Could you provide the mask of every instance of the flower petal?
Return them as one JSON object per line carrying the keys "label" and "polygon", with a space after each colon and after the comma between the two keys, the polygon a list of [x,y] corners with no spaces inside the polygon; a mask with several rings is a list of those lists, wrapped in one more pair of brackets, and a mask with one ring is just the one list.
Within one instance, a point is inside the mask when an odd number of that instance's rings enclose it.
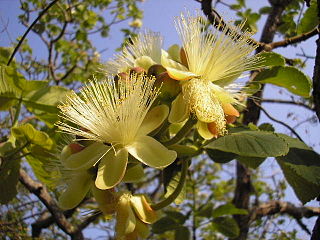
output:
{"label": "flower petal", "polygon": [[146,135],[148,134],[160,126],[166,118],[168,116],[169,110],[168,106],[167,106],[163,104],[155,107],[148,112],[141,125],[138,131],[138,135]]}
{"label": "flower petal", "polygon": [[80,171],[80,172],[67,182],[67,187],[65,191],[63,192],[59,198],[58,205],[63,209],[71,209],[77,206],[84,198],[89,190],[89,189],[91,185],[91,178],[92,176],[85,171]]}
{"label": "flower petal", "polygon": [[177,62],[181,61],[180,60],[180,46],[176,44],[175,44],[171,46],[170,46],[168,50],[167,51],[168,54],[171,59]]}
{"label": "flower petal", "polygon": [[166,67],[166,69],[168,73],[169,76],[173,79],[182,81],[189,80],[193,78],[198,76],[198,75],[188,71],[184,71],[174,68],[170,67]]}
{"label": "flower petal", "polygon": [[103,190],[105,189],[109,189],[113,187],[119,183],[122,179],[125,173],[126,168],[128,160],[128,153],[126,149],[122,148],[116,152],[116,155],[113,149],[108,152],[101,160],[99,164],[99,166],[95,183],[96,187]]}
{"label": "flower petal", "polygon": [[161,63],[164,68],[166,68],[167,71],[170,77],[176,80],[188,80],[192,78],[197,77],[198,75],[189,71],[185,66],[169,58],[169,54],[166,51],[162,50]]}
{"label": "flower petal", "polygon": [[110,148],[110,147],[103,144],[104,143],[97,142],[90,145],[81,151],[77,153],[71,155],[65,159],[61,157],[62,164],[66,167],[70,169],[77,170],[81,170],[88,169],[101,159],[101,158]]}
{"label": "flower petal", "polygon": [[142,166],[140,165],[142,164],[134,164],[134,165],[130,167],[131,164],[130,163],[128,167],[127,165],[127,169],[125,174],[122,180],[123,182],[130,183],[137,182],[141,180],[144,176],[144,171]]}
{"label": "flower petal", "polygon": [[112,191],[113,190],[101,190],[96,187],[94,183],[92,183],[91,191],[98,205],[100,211],[101,210],[102,211],[104,215],[109,215],[114,213],[116,208],[117,203],[117,199],[114,195]]}
{"label": "flower petal", "polygon": [[138,236],[142,239],[147,239],[148,235],[149,237],[150,231],[150,230],[147,224],[144,223],[138,219],[136,219],[136,227],[134,231],[137,232]]}
{"label": "flower petal", "polygon": [[135,195],[130,198],[131,204],[136,214],[141,221],[145,223],[151,224],[158,220],[158,216],[156,211],[151,208],[144,195]]}
{"label": "flower petal", "polygon": [[196,127],[200,136],[207,140],[212,138],[215,136],[209,131],[207,123],[199,121],[198,121],[196,125]]}
{"label": "flower petal", "polygon": [[176,151],[169,150],[163,145],[159,142],[153,138],[148,136],[138,136],[132,144],[126,147],[129,153],[134,157],[143,163],[151,167],[157,168],[161,168],[165,167],[169,165],[176,159],[177,155]]}
{"label": "flower petal", "polygon": [[183,98],[182,94],[179,94],[176,98],[172,103],[171,110],[169,115],[168,120],[170,123],[177,123],[182,122],[188,118],[189,114],[188,106]]}
{"label": "flower petal", "polygon": [[134,63],[135,67],[141,67],[146,70],[148,70],[151,66],[156,64],[156,62],[155,62],[148,56],[142,56],[138,58],[137,58]]}
{"label": "flower petal", "polygon": [[231,116],[239,117],[240,115],[237,109],[236,109],[229,103],[225,104],[222,104],[222,108],[223,108],[225,114]]}
{"label": "flower petal", "polygon": [[117,207],[116,224],[116,233],[118,238],[120,239],[127,234],[131,233],[134,231],[136,224],[136,218],[130,204],[129,196],[123,195],[119,200]]}

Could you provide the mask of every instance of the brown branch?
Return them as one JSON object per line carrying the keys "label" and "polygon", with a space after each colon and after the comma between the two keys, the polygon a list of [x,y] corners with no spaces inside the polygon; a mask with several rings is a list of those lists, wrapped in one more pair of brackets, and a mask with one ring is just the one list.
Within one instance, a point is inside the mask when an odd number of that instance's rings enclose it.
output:
{"label": "brown branch", "polygon": [[[316,55],[313,76],[313,90],[312,94],[315,106],[315,110],[318,118],[320,122],[320,32],[318,35],[318,40],[316,41],[317,45]],[[320,239],[320,216],[319,216],[316,222],[312,232],[311,240],[316,240]],[[317,0],[318,12],[318,20],[320,20],[320,0]],[[316,200],[320,201],[320,195]],[[320,27],[319,23],[318,28]]]}
{"label": "brown branch", "polygon": [[57,205],[48,192],[45,186],[44,186],[40,183],[33,180],[24,170],[20,169],[20,173],[19,180],[29,191],[31,193],[32,193],[38,197],[41,202],[45,205],[48,210],[52,215],[53,216],[56,223],[60,229],[71,237],[71,239],[77,239],[81,240],[84,239],[81,231],[78,231],[73,225],[69,223],[61,210]]}
{"label": "brown branch", "polygon": [[287,214],[291,216],[296,219],[306,218],[310,218],[316,216],[320,216],[320,208],[318,207],[299,207],[289,202],[277,201],[269,201],[271,202],[262,203],[258,206],[253,208],[250,212],[250,222],[252,222],[265,216],[268,216],[278,214]]}
{"label": "brown branch", "polygon": [[306,33],[302,33],[301,35],[295,36],[294,37],[285,39],[281,41],[274,42],[267,44],[262,44],[264,43],[259,44],[267,51],[270,51],[276,48],[282,47],[286,47],[293,44],[305,41],[318,34],[319,32],[319,28],[317,27],[312,30]]}
{"label": "brown branch", "polygon": [[277,201],[271,201],[269,202],[260,204],[259,206],[253,208],[250,212],[250,220],[249,224],[250,224],[254,221],[263,217],[278,214],[282,215],[286,214],[294,218],[303,230],[307,232],[310,236],[311,234],[310,230],[307,227],[302,221],[302,218],[310,218],[316,216],[320,216],[320,208],[318,207],[299,207],[289,202]]}
{"label": "brown branch", "polygon": [[313,111],[315,110],[311,107],[301,102],[297,102],[288,100],[272,99],[262,99],[261,102],[270,103],[288,104],[289,104],[303,107],[309,110]]}
{"label": "brown branch", "polygon": [[[42,214],[37,220],[37,221],[31,224],[32,228],[32,237],[34,238],[39,237],[42,231],[42,229],[47,228],[50,226],[55,223],[55,218],[47,211],[46,211],[42,213]],[[71,217],[74,212],[75,212],[76,208],[75,208],[63,212],[64,216],[67,218]]]}
{"label": "brown branch", "polygon": [[[252,191],[251,182],[251,174],[248,168],[243,165],[239,162],[237,162],[237,173],[235,194],[233,202],[236,207],[240,208],[249,209],[250,195]],[[281,17],[285,8],[292,0],[270,0],[271,10],[268,16],[261,35],[260,42],[265,43],[271,43],[273,40],[280,22],[281,22]],[[247,104],[247,110],[244,114],[243,119],[243,123],[247,124],[251,122],[255,124],[257,123],[260,117],[260,110],[256,103],[253,99],[262,99],[262,97],[264,86],[262,86],[261,91],[257,92],[252,99],[248,99]],[[244,215],[235,215],[234,218],[237,222],[240,228],[240,235],[234,240],[243,240],[247,239],[249,228],[249,221],[248,216]],[[264,50],[262,46],[257,49],[257,53]],[[250,79],[253,79],[257,72],[253,72]]]}
{"label": "brown branch", "polygon": [[269,119],[282,125],[290,130],[299,140],[303,142],[302,138],[299,135],[294,129],[287,124],[273,117],[261,106],[257,105],[260,109]]}

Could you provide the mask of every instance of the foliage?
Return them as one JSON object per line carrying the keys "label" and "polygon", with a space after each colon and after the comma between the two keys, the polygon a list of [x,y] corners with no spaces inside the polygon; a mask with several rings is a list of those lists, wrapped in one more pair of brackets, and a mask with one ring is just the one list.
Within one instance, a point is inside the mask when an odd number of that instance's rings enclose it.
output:
{"label": "foliage", "polygon": [[[78,226],[89,219],[94,225],[109,228],[113,223],[105,220],[117,211],[117,218],[130,228],[132,218],[138,224],[133,233],[150,235],[145,225],[152,223],[150,236],[154,239],[188,239],[192,238],[211,239],[237,238],[242,230],[237,221],[237,216],[252,217],[252,209],[258,206],[259,201],[280,200],[285,196],[286,182],[292,187],[299,200],[304,204],[318,197],[320,186],[320,155],[308,145],[296,138],[277,132],[270,123],[257,126],[252,123],[244,126],[241,115],[236,122],[228,122],[228,134],[221,136],[219,132],[208,140],[199,131],[200,119],[196,124],[191,111],[189,121],[172,124],[166,117],[173,101],[182,90],[181,81],[188,81],[192,78],[199,78],[186,63],[186,49],[175,46],[168,50],[172,58],[167,60],[167,70],[152,59],[143,58],[136,62],[153,65],[147,72],[154,77],[156,85],[164,91],[152,104],[162,106],[164,113],[147,115],[146,128],[153,128],[146,137],[156,139],[171,153],[175,151],[178,157],[176,161],[163,169],[157,170],[145,166],[139,156],[129,154],[127,172],[122,175],[125,183],[116,187],[121,192],[140,193],[127,199],[141,199],[133,204],[134,200],[123,202],[122,208],[114,206],[113,200],[97,190],[93,181],[98,172],[96,164],[106,153],[87,168],[66,169],[59,157],[62,150],[67,157],[74,156],[93,143],[76,134],[71,139],[58,132],[57,121],[61,120],[60,126],[66,123],[61,117],[61,102],[72,98],[71,90],[75,90],[95,73],[97,78],[102,77],[100,53],[92,40],[93,36],[105,38],[110,37],[110,29],[127,20],[136,21],[125,28],[120,29],[124,37],[124,44],[119,43],[119,50],[126,49],[137,36],[136,32],[143,15],[138,2],[131,0],[102,1],[98,0],[78,1],[58,1],[37,23],[31,31],[42,41],[46,57],[37,59],[27,41],[19,49],[20,55],[7,67],[7,62],[13,51],[13,47],[0,47],[0,112],[1,120],[0,143],[0,233],[7,232],[9,237],[26,237],[30,232],[30,218],[33,224],[50,215],[46,206],[40,205],[35,196],[31,197],[19,182],[22,169],[41,182],[41,189],[47,189],[54,199],[59,199],[67,187],[56,187],[62,182],[71,186],[78,176],[87,176],[89,190],[83,194],[87,196],[79,201],[78,212],[73,209],[64,212],[71,224]],[[271,84],[288,91],[290,95],[312,105],[310,76],[291,64],[286,57],[274,52],[263,52],[257,55],[262,59],[259,71],[244,91],[248,96],[260,91],[265,84]],[[310,31],[316,26],[317,6],[315,1],[311,1],[311,8],[303,9],[303,0],[292,0],[285,8],[276,32],[282,37],[290,37]],[[247,239],[299,239],[296,235],[297,229],[284,229],[288,220],[274,215],[267,218],[254,219]],[[248,167],[252,173],[252,188],[257,202],[250,202],[251,209],[238,208],[232,200],[236,189],[234,168],[236,160]],[[263,6],[256,14],[245,0],[237,0],[227,7],[236,12],[237,23],[245,21],[245,27],[252,31],[260,31],[258,22],[261,15],[268,15],[272,10],[272,6]],[[20,23],[27,27],[32,21],[33,16],[43,9],[47,2],[40,0],[23,0],[21,6]],[[271,162],[277,163],[285,179],[267,180],[262,178],[261,167]],[[58,239],[66,238],[59,227],[49,224],[43,235],[50,239],[58,232]],[[271,227],[266,227],[267,221],[272,221],[285,231],[275,237]],[[122,84],[123,76],[119,75],[113,79],[116,87]],[[243,115],[245,108],[244,101],[234,111]],[[162,210],[156,222],[152,207]],[[129,71],[139,73],[139,67],[133,66]],[[98,208],[105,214],[105,218],[99,218]],[[111,189],[106,192],[118,199]],[[109,151],[118,151],[121,147],[113,148]],[[17,222],[17,230],[10,227]],[[23,210],[13,211],[22,208],[24,204],[28,206]],[[161,117],[161,121],[157,126],[150,121],[159,122]],[[297,21],[297,16],[301,13],[302,18]],[[183,79],[177,83],[177,76]],[[78,128],[74,123],[70,128]],[[99,202],[99,196],[105,201]],[[86,98],[82,95],[79,101]],[[150,199],[141,194],[149,195]],[[105,146],[111,143],[104,142]]]}

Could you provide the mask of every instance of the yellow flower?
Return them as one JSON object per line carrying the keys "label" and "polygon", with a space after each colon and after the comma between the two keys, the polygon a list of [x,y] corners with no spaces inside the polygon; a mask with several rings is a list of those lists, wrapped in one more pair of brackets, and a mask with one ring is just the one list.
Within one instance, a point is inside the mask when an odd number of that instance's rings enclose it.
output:
{"label": "yellow flower", "polygon": [[115,83],[112,79],[107,78],[105,81],[99,82],[95,81],[91,82],[82,89],[79,96],[72,92],[68,95],[65,103],[59,107],[63,118],[71,123],[60,122],[57,124],[62,131],[84,138],[81,140],[90,140],[95,142],[79,152],[71,155],[63,161],[64,166],[69,169],[82,171],[98,166],[97,176],[95,182],[98,189],[110,189],[117,185],[122,179],[126,171],[129,154],[144,164],[156,168],[162,168],[167,166],[175,160],[177,155],[175,151],[169,150],[159,142],[153,138],[147,135],[160,126],[167,116],[169,111],[167,106],[160,105],[150,109],[159,92],[153,88],[155,79],[141,75],[131,74],[129,78],[119,80]]}
{"label": "yellow flower", "polygon": [[118,203],[116,207],[116,239],[121,240],[135,240],[139,238],[145,239],[149,234],[148,224],[154,223],[158,218],[157,213],[150,206],[145,196],[143,195],[132,195],[128,193],[123,193],[119,198]]}
{"label": "yellow flower", "polygon": [[[166,69],[170,77],[176,80],[179,80],[182,86],[182,91],[173,102],[171,111],[169,117],[169,121],[173,123],[183,121],[189,116],[190,112],[194,113],[199,121],[197,127],[200,134],[205,138],[211,138],[214,136],[223,135],[226,131],[226,116],[236,117],[240,115],[232,105],[238,103],[237,96],[231,83],[237,79],[243,72],[256,68],[261,59],[248,55],[258,46],[250,40],[251,33],[247,32],[241,33],[242,24],[237,27],[232,25],[220,26],[222,29],[213,28],[206,32],[203,32],[203,26],[200,21],[200,16],[192,17],[188,12],[187,16],[183,15],[174,22],[183,44],[179,54],[175,53],[168,53],[162,50],[162,56],[161,63]],[[175,56],[180,55],[179,59],[170,56]]]}
{"label": "yellow flower", "polygon": [[157,33],[149,31],[145,31],[140,33],[137,37],[132,38],[131,42],[127,42],[126,46],[123,48],[122,53],[115,55],[114,59],[107,62],[104,68],[107,73],[112,74],[117,74],[121,72],[125,72],[129,69],[136,67],[141,67],[146,70],[151,66],[155,64],[159,64],[161,61],[161,49],[163,42],[163,38]]}

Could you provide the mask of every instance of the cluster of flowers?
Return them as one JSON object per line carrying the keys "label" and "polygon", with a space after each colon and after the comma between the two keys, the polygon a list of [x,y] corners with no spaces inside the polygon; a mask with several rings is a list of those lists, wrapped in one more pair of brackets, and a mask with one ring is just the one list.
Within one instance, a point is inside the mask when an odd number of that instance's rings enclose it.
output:
{"label": "cluster of flowers", "polygon": [[63,148],[60,161],[68,173],[65,190],[61,195],[59,201],[60,206],[65,209],[76,207],[90,191],[96,199],[100,209],[105,215],[116,213],[116,233],[118,239],[131,239],[144,238],[149,234],[147,225],[156,221],[157,215],[146,195],[133,195],[128,192],[116,192],[115,187],[121,182],[132,182],[140,180],[143,176],[143,164],[153,168],[161,169],[173,163],[177,157],[177,153],[169,149],[154,137],[154,133],[162,126],[164,121],[171,123],[181,123],[190,118],[197,119],[196,128],[200,136],[206,140],[226,134],[226,125],[235,121],[239,114],[234,105],[239,104],[239,94],[233,83],[243,72],[256,68],[261,60],[255,56],[248,56],[257,47],[250,39],[251,33],[241,31],[242,26],[236,27],[230,24],[213,27],[205,31],[200,15],[192,16],[188,13],[176,18],[175,25],[182,42],[182,48],[175,44],[166,51],[162,49],[163,39],[159,34],[147,31],[140,34],[124,47],[123,51],[105,65],[106,79],[101,81],[93,80],[81,89],[79,94],[71,92],[64,103],[59,106],[63,120],[57,124],[62,131],[77,136],[76,141]]}

